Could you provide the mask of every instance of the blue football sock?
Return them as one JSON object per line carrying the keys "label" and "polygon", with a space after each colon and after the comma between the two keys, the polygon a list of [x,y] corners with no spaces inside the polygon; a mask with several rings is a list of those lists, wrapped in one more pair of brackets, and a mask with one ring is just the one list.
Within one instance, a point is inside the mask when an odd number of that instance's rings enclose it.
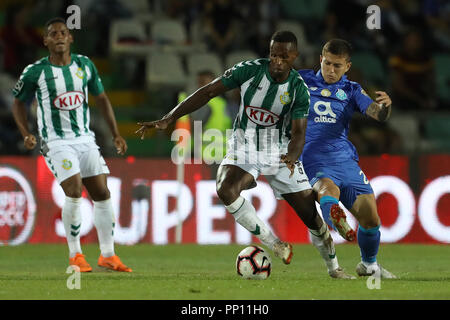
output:
{"label": "blue football sock", "polygon": [[375,227],[370,229],[365,229],[359,225],[357,234],[357,238],[360,249],[362,261],[368,263],[372,263],[376,262],[376,257],[378,252],[380,241],[380,232],[379,230],[380,226]]}
{"label": "blue football sock", "polygon": [[322,215],[325,221],[328,225],[334,229],[335,229],[330,217],[330,211],[333,204],[338,204],[339,200],[331,196],[323,196],[320,200],[320,206],[322,213]]}

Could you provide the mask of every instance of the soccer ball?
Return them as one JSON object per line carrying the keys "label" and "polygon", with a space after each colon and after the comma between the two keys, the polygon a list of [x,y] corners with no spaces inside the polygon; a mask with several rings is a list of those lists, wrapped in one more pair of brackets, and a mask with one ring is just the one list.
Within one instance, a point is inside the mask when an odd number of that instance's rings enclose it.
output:
{"label": "soccer ball", "polygon": [[238,255],[236,261],[236,266],[237,274],[242,277],[246,279],[257,279],[261,280],[266,279],[270,276],[271,270],[271,258],[269,254],[264,250],[260,247],[252,245],[242,250]]}

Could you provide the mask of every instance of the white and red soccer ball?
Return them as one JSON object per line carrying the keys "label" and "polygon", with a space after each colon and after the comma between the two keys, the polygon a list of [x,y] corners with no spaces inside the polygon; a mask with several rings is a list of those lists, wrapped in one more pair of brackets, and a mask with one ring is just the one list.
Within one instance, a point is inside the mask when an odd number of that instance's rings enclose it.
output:
{"label": "white and red soccer ball", "polygon": [[238,255],[236,261],[236,266],[237,274],[246,279],[257,279],[261,280],[266,279],[270,276],[271,270],[271,257],[265,250],[258,246],[252,245],[242,250]]}

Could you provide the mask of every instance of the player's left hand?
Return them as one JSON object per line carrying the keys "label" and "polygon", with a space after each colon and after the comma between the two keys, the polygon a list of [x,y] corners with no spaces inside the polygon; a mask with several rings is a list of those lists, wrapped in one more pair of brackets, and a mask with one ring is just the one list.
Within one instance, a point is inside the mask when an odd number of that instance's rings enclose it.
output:
{"label": "player's left hand", "polygon": [[124,155],[126,153],[127,149],[127,144],[124,138],[120,136],[116,136],[113,140],[118,154],[120,155]]}
{"label": "player's left hand", "polygon": [[289,169],[291,173],[289,177],[290,179],[293,176],[296,165],[295,167],[295,161],[290,160],[286,154],[285,155],[281,155],[281,159],[280,157],[281,162],[286,164],[287,168]]}
{"label": "player's left hand", "polygon": [[376,102],[379,104],[381,104],[385,107],[389,107],[392,103],[392,102],[389,96],[386,92],[382,91],[376,91],[375,93],[379,96],[376,98]]}

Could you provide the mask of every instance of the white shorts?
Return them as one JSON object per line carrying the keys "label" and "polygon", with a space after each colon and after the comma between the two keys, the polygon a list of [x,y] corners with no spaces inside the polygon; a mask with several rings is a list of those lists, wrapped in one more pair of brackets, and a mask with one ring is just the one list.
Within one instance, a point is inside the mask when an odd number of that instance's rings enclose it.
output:
{"label": "white shorts", "polygon": [[76,144],[64,145],[50,148],[49,150],[44,156],[48,167],[54,175],[58,182],[60,183],[76,174],[80,173],[81,178],[85,178],[102,174],[108,174],[110,173],[109,169],[99,151],[99,147],[94,143],[80,143]]}
{"label": "white shorts", "polygon": [[246,152],[235,150],[233,152],[229,152],[221,162],[220,166],[227,165],[234,165],[239,167],[253,176],[255,181],[251,188],[256,186],[256,181],[259,175],[263,175],[269,183],[277,199],[283,199],[282,195],[301,191],[311,189],[311,185],[300,161],[297,165],[293,175],[289,177],[291,173],[285,163],[280,163],[280,155],[269,156],[265,155],[255,156],[249,161],[249,154]]}

